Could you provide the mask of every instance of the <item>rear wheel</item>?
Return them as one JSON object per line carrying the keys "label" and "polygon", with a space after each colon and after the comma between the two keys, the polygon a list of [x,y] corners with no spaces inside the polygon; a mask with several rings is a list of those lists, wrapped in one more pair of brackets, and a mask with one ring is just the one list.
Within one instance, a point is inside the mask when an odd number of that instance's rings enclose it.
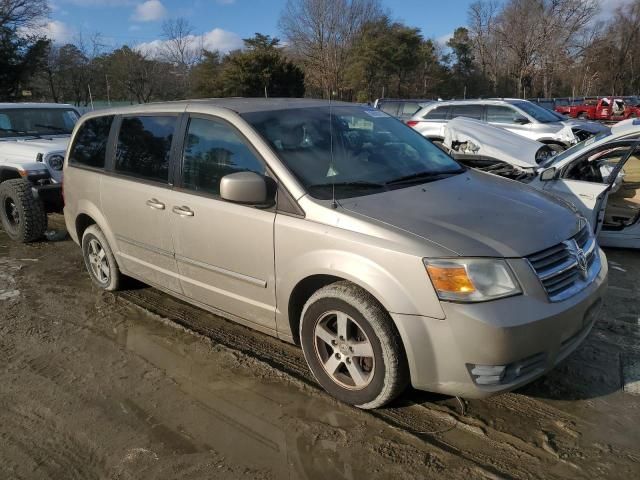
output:
{"label": "rear wheel", "polygon": [[43,236],[47,226],[47,216],[42,202],[35,198],[31,190],[31,185],[28,181],[21,179],[10,179],[0,184],[0,221],[6,233],[12,240],[24,243],[35,241]]}
{"label": "rear wheel", "polygon": [[309,367],[317,380],[326,391],[341,401],[366,409],[379,407],[392,400],[406,388],[409,379],[406,359],[401,341],[388,314],[368,292],[349,282],[343,281],[326,286],[313,294],[304,307],[300,329],[302,348]]}
{"label": "rear wheel", "polygon": [[82,245],[83,255],[86,267],[94,284],[100,288],[109,291],[114,291],[119,289],[122,276],[119,269],[112,251],[103,233],[97,225],[91,225],[85,231],[82,238]]}

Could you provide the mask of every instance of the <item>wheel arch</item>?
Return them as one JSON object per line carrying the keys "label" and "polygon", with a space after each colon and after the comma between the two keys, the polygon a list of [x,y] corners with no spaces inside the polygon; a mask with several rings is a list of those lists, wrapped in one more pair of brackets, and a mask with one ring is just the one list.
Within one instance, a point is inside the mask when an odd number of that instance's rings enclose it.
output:
{"label": "wheel arch", "polygon": [[10,167],[0,167],[0,183],[1,183],[7,180],[14,179],[18,179],[22,178],[17,170],[17,169]]}
{"label": "wheel arch", "polygon": [[[304,265],[304,270],[297,271],[292,264],[290,269],[285,266],[278,270],[291,272],[278,280],[277,293],[278,299],[277,326],[279,334],[284,338],[291,338],[295,343],[299,343],[299,328],[303,307],[314,292],[325,286],[338,281],[347,281],[361,288],[371,295],[387,313],[403,313],[417,315],[428,315],[434,318],[445,318],[434,291],[430,291],[428,277],[419,268],[414,271],[404,270],[406,276],[402,282],[381,266],[367,258],[345,252],[331,251],[313,252],[296,262],[296,265]],[[416,280],[424,282],[424,289],[421,293],[420,298],[416,298],[415,290],[407,288],[404,282],[416,283]],[[421,278],[415,278],[414,274]]]}
{"label": "wheel arch", "polygon": [[71,235],[76,243],[80,245],[82,241],[82,236],[85,230],[91,225],[95,224],[101,229],[107,239],[111,248],[115,255],[117,251],[117,245],[115,236],[111,230],[107,221],[97,206],[91,202],[84,200],[79,202],[78,207],[71,224],[67,223]]}

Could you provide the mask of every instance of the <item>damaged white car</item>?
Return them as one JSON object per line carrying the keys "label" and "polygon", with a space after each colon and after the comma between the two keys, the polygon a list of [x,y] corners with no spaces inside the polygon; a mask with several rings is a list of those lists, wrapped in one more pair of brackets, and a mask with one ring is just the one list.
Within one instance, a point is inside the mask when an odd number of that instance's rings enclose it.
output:
{"label": "damaged white car", "polygon": [[444,145],[457,160],[469,166],[519,180],[533,187],[559,196],[570,202],[588,218],[599,237],[599,243],[604,246],[628,248],[640,248],[640,119],[630,119],[614,125],[611,130],[590,138],[557,155],[547,155],[540,150],[544,146],[485,123],[469,119],[456,119],[447,125]]}

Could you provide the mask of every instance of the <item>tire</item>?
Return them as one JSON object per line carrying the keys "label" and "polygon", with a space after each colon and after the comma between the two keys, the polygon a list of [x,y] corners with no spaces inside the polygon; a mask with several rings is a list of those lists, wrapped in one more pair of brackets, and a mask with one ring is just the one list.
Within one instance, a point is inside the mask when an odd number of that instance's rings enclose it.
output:
{"label": "tire", "polygon": [[98,287],[107,291],[115,291],[119,289],[122,279],[122,275],[116,262],[115,257],[103,233],[97,225],[91,225],[85,231],[82,237],[82,248],[85,265],[94,284]]}
{"label": "tire", "polygon": [[23,243],[33,242],[43,237],[47,227],[47,216],[42,202],[34,197],[31,190],[32,186],[27,180],[19,179],[4,180],[0,185],[0,221],[4,230],[12,240]]}
{"label": "tire", "polygon": [[557,154],[562,152],[567,149],[563,146],[558,144],[547,144],[545,145],[551,149],[551,150]]}
{"label": "tire", "polygon": [[[331,395],[341,401],[365,409],[377,408],[393,400],[405,389],[409,382],[409,371],[402,342],[388,314],[372,295],[350,282],[340,281],[321,288],[310,297],[303,309],[300,326],[300,337],[303,352],[308,365],[319,384]],[[339,334],[345,332],[343,340]],[[346,325],[342,330],[339,324]]]}

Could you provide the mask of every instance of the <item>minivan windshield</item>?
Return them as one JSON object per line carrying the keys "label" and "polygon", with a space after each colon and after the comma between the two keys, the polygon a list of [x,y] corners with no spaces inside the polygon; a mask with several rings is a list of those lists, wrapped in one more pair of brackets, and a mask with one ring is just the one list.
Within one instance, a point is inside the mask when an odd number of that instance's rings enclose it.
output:
{"label": "minivan windshield", "polygon": [[33,136],[38,137],[44,135],[66,135],[70,134],[79,117],[78,113],[74,109],[56,108],[4,108],[0,110],[0,138],[17,137],[26,137]]}
{"label": "minivan windshield", "polygon": [[548,110],[533,103],[524,101],[519,102],[514,102],[513,105],[526,113],[532,117],[539,122],[544,123],[559,122],[558,118],[554,115]]}
{"label": "minivan windshield", "polygon": [[377,109],[339,105],[331,108],[327,106],[253,112],[241,114],[272,147],[286,166],[299,180],[311,196],[320,199],[331,199],[335,190],[335,198],[350,198],[437,180],[463,172],[464,168],[441,150],[412,129]]}

